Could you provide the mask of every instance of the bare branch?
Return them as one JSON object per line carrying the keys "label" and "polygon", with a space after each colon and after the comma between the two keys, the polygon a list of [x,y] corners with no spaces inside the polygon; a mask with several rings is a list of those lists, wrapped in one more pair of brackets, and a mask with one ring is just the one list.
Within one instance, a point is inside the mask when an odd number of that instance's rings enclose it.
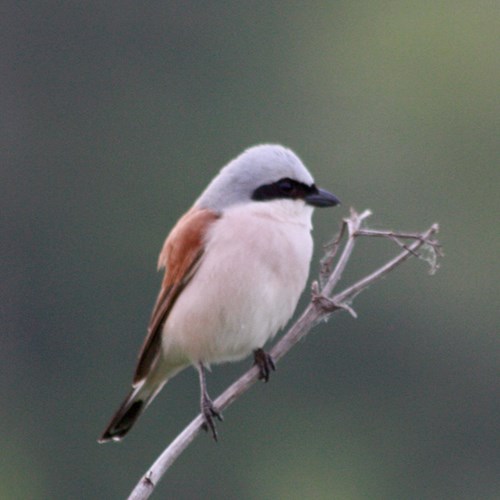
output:
{"label": "bare branch", "polygon": [[400,254],[377,270],[346,289],[340,293],[334,296],[333,300],[338,301],[352,300],[357,295],[373,283],[387,274],[396,267],[410,257],[415,254],[416,250],[425,244],[426,245],[430,245],[430,248],[434,248],[429,238],[439,230],[438,224],[433,224],[427,231],[421,234],[419,238],[416,238],[416,241],[408,247]]}
{"label": "bare branch", "polygon": [[[270,353],[276,362],[280,359],[319,322],[326,319],[335,311],[345,310],[356,318],[356,314],[350,305],[351,301],[360,293],[410,257],[415,256],[429,262],[433,273],[437,268],[437,258],[442,256],[441,248],[437,241],[431,238],[438,232],[438,225],[434,224],[424,233],[399,233],[391,231],[378,231],[361,228],[364,220],[371,215],[369,209],[358,215],[352,208],[350,216],[344,220],[338,235],[327,247],[326,253],[321,262],[320,282],[322,286],[322,290],[316,280],[312,285],[312,300],[300,317],[283,337],[275,345]],[[338,283],[353,251],[356,240],[361,236],[370,237],[384,237],[396,243],[403,251],[391,260],[375,271],[337,294],[331,294]],[[199,414],[172,442],[158,458],[132,491],[129,500],[143,500],[151,495],[156,485],[168,469],[196,437],[203,425],[203,417]],[[254,366],[245,373],[228,388],[214,401],[214,405],[218,410],[223,411],[250,388],[259,378],[259,369]],[[331,268],[347,228],[347,240],[332,272]],[[424,257],[416,252],[424,246],[427,250],[430,256]],[[405,244],[400,240],[413,240],[412,244]]]}

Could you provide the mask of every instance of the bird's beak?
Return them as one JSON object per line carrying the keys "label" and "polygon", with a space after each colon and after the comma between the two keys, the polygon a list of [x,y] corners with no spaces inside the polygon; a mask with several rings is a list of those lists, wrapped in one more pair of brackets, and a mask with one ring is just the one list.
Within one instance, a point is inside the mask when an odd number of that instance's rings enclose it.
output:
{"label": "bird's beak", "polygon": [[324,207],[335,206],[340,204],[340,200],[335,196],[331,193],[325,190],[318,188],[316,192],[306,195],[304,199],[306,204],[317,207]]}

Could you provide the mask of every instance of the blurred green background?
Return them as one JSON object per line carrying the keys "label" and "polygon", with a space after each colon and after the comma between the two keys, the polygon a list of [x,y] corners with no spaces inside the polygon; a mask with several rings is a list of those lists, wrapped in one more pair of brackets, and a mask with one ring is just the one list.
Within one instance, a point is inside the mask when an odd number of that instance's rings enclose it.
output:
{"label": "blurred green background", "polygon": [[[363,294],[354,303],[359,320],[343,312],[321,326],[284,359],[269,384],[256,386],[225,413],[217,446],[202,435],[171,469],[158,488],[156,498],[321,499],[492,499],[500,496],[498,429],[499,335],[499,112],[498,3],[484,0],[317,2],[177,2],[3,2],[0,19],[1,178],[0,189],[1,257],[0,498],[11,499],[124,498],[157,455],[198,411],[198,382],[194,370],[187,370],[168,385],[122,444],[97,445],[96,439],[127,391],[161,277],[155,271],[156,258],[167,232],[221,166],[249,145],[278,141],[297,151],[319,183],[343,199],[342,208],[315,212],[316,253],[311,276],[317,273],[321,244],[330,239],[350,207],[374,210],[371,227],[421,231],[437,220],[446,255],[438,274],[430,278],[425,263],[412,261]],[[392,257],[397,248],[387,242],[361,241],[344,284]],[[214,397],[250,365],[250,361],[215,368],[208,381]],[[309,301],[305,292],[299,310]]]}

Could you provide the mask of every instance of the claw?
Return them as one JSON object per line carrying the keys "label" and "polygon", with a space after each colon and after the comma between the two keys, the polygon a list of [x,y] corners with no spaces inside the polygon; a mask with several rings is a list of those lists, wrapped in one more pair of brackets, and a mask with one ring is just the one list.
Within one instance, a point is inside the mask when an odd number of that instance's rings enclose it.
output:
{"label": "claw", "polygon": [[254,364],[259,367],[259,379],[268,382],[271,371],[275,371],[276,367],[273,358],[270,354],[265,352],[262,348],[254,350]]}
{"label": "claw", "polygon": [[218,442],[218,437],[215,423],[214,418],[218,419],[219,421],[223,421],[222,414],[215,409],[211,400],[208,397],[203,399],[201,409],[202,414],[205,421],[203,425],[203,428],[207,433],[210,429],[213,439]]}

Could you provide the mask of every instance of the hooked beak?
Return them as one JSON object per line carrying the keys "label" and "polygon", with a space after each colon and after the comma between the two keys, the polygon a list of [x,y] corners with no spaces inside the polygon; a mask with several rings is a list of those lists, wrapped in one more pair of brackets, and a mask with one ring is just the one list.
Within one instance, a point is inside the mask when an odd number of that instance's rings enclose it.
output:
{"label": "hooked beak", "polygon": [[323,189],[317,188],[317,191],[310,194],[306,195],[304,199],[306,204],[317,207],[326,207],[335,206],[340,204],[340,200],[335,196],[331,193]]}

